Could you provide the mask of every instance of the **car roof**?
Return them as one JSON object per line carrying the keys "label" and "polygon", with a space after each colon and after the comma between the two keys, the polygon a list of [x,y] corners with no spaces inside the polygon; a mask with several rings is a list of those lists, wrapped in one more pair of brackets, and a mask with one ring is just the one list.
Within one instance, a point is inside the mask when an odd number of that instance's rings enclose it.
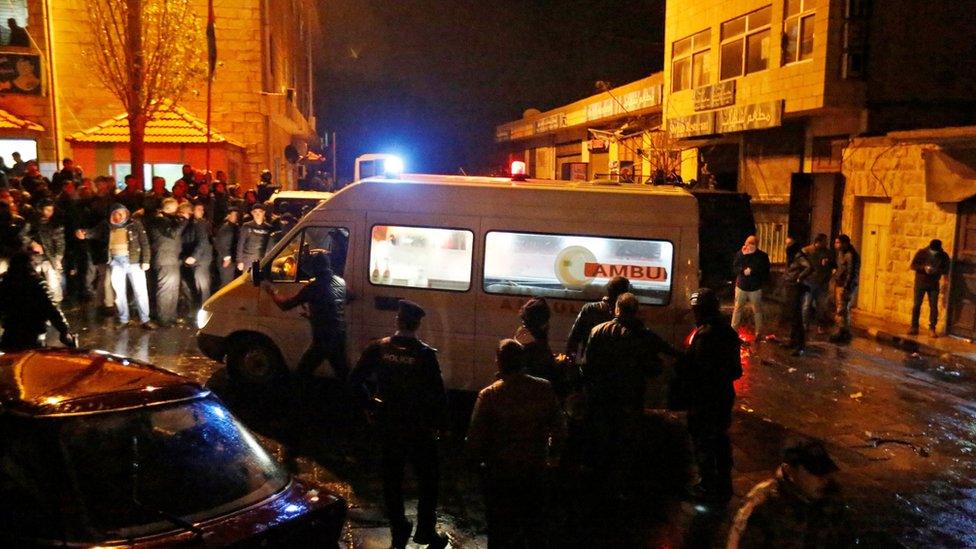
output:
{"label": "car roof", "polygon": [[161,368],[128,358],[100,351],[74,350],[54,348],[14,353],[0,353],[0,412],[31,416],[57,416],[100,413],[155,405],[207,396],[211,392],[187,378]]}

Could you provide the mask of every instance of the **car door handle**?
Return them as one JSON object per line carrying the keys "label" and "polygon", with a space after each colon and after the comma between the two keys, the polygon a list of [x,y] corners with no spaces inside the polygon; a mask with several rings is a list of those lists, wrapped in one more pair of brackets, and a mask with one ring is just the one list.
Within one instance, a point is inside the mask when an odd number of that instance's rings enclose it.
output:
{"label": "car door handle", "polygon": [[404,298],[389,296],[376,296],[374,299],[374,308],[378,310],[389,311],[397,311],[399,307],[399,302]]}

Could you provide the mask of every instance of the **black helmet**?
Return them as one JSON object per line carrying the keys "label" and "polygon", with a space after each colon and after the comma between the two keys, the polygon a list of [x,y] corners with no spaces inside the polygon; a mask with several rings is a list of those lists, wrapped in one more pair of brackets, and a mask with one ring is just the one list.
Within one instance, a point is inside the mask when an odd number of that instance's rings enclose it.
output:
{"label": "black helmet", "polygon": [[714,291],[709,288],[700,288],[692,293],[690,299],[690,304],[697,317],[701,318],[705,318],[719,314],[720,308],[719,301]]}

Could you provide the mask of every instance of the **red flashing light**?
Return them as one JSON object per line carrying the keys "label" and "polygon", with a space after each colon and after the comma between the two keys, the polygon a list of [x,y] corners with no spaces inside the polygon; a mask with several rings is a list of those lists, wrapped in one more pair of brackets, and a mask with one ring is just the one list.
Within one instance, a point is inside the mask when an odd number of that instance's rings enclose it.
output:
{"label": "red flashing light", "polygon": [[511,179],[514,181],[526,181],[526,166],[525,162],[519,161],[513,161],[511,164]]}

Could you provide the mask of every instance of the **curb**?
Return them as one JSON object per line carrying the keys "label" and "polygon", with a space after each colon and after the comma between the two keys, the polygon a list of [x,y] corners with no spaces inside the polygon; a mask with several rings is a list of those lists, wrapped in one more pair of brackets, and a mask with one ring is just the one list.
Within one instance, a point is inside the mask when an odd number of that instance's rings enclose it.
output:
{"label": "curb", "polygon": [[895,347],[901,350],[939,359],[941,361],[966,370],[971,374],[976,375],[976,359],[963,355],[944,350],[932,345],[913,339],[909,336],[896,334],[877,328],[855,327],[851,329],[855,334],[876,340],[880,343]]}

